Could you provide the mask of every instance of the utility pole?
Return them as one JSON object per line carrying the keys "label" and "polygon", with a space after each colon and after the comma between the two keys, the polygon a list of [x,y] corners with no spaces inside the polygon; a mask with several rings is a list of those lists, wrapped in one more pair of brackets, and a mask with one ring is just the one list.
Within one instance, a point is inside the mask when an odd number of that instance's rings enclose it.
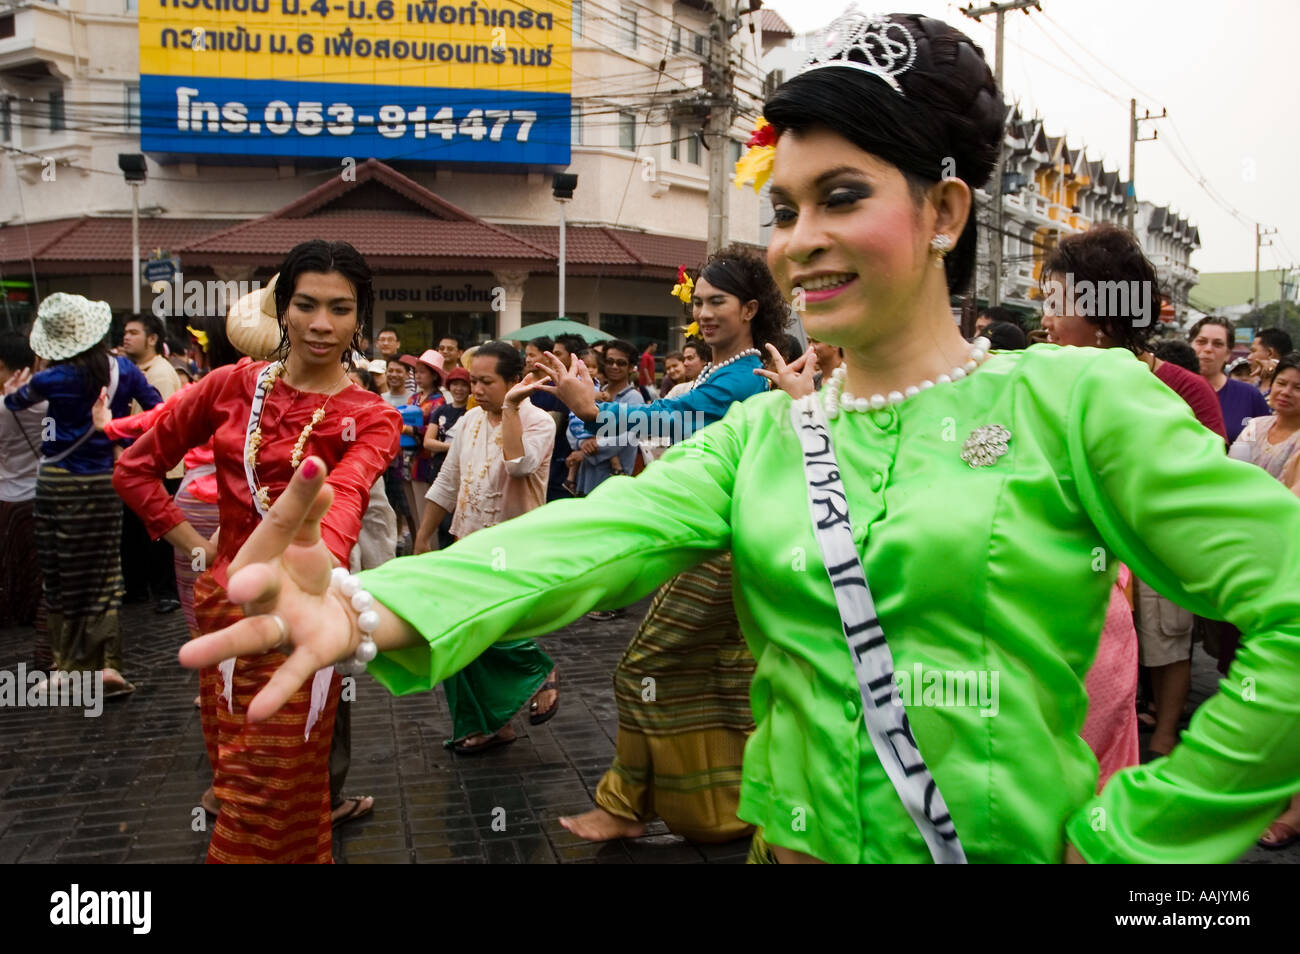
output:
{"label": "utility pole", "polygon": [[1256,234],[1255,241],[1254,297],[1252,303],[1255,310],[1260,310],[1260,277],[1259,272],[1260,248],[1264,246],[1272,246],[1272,241],[1264,241],[1265,237],[1277,233],[1277,228],[1263,229],[1257,223],[1255,227]]}
{"label": "utility pole", "polygon": [[[1003,148],[1005,137],[1005,115],[1001,125],[996,162],[990,184],[993,218],[989,248],[990,271],[989,306],[1000,304],[1003,255],[1003,171],[1004,167]],[[1003,80],[1004,17],[1008,11],[1023,10],[1027,16],[1030,8],[1041,10],[1038,0],[1013,0],[1005,3],[993,2],[986,6],[975,8],[969,5],[962,10],[963,14],[977,21],[983,16],[991,13],[996,15],[996,33],[994,75],[997,86],[1001,91]]]}
{"label": "utility pole", "polygon": [[1154,131],[1152,137],[1138,137],[1138,122],[1164,118],[1168,115],[1163,107],[1160,116],[1152,116],[1147,109],[1143,117],[1138,117],[1136,113],[1136,100],[1131,98],[1130,102],[1129,187],[1125,203],[1127,214],[1127,227],[1130,232],[1134,232],[1134,222],[1137,202],[1136,198],[1135,173],[1136,143],[1142,141],[1152,141],[1158,139],[1158,130]]}
{"label": "utility pole", "polygon": [[709,153],[708,229],[707,252],[711,255],[725,245],[728,228],[728,198],[731,175],[728,166],[729,152],[727,146],[734,113],[734,75],[731,62],[731,37],[739,25],[732,0],[719,0],[713,4],[717,14],[711,27],[708,60],[708,90],[710,107],[703,141]]}

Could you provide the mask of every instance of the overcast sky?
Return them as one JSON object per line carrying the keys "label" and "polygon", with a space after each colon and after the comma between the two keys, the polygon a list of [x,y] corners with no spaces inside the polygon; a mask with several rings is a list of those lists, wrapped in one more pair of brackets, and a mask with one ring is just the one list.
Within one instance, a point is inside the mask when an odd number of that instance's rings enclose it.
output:
{"label": "overcast sky", "polygon": [[[1170,205],[1200,228],[1202,248],[1192,254],[1191,265],[1204,272],[1254,269],[1254,223],[1279,232],[1261,252],[1261,270],[1300,264],[1300,189],[1287,163],[1300,154],[1300,126],[1293,112],[1298,87],[1295,38],[1300,27],[1300,5],[1293,0],[1247,0],[1230,4],[1205,0],[1039,0],[1043,10],[1006,14],[1004,85],[1007,98],[1044,117],[1049,135],[1067,135],[1070,146],[1087,145],[1089,158],[1099,155],[1127,177],[1129,98],[1138,98],[1138,116],[1167,109],[1169,119],[1139,124],[1143,137],[1158,132],[1158,140],[1137,145],[1137,193],[1140,200]],[[899,9],[939,17],[967,33],[994,59],[994,16],[977,22],[959,12],[967,4],[911,0]],[[821,28],[848,6],[844,0],[764,0],[798,32]],[[884,11],[887,0],[866,1],[858,9]],[[1202,175],[1219,203],[1196,182]]]}

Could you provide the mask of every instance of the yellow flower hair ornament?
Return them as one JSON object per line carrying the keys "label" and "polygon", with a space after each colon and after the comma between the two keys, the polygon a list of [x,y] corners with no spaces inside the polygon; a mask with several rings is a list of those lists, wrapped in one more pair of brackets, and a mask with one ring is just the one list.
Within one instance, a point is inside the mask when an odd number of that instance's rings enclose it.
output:
{"label": "yellow flower hair ornament", "polygon": [[774,129],[766,119],[760,116],[756,122],[753,133],[745,144],[749,150],[736,162],[734,184],[740,189],[752,182],[755,193],[760,192],[762,187],[771,176],[774,159],[776,137]]}
{"label": "yellow flower hair ornament", "polygon": [[694,288],[693,280],[687,273],[684,266],[679,266],[677,281],[670,293],[685,303],[689,304],[692,300]]}

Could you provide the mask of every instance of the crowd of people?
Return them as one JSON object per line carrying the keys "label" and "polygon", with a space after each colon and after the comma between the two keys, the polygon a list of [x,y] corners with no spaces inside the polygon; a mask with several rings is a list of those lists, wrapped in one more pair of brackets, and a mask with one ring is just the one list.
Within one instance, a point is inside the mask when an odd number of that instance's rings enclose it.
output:
{"label": "crowd of people", "polygon": [[[978,237],[971,198],[992,173],[1005,110],[980,49],[952,26],[923,16],[847,17],[846,43],[773,91],[744,167],[770,175],[774,225],[767,256],[728,246],[678,278],[691,336],[658,367],[657,347],[622,340],[424,341],[408,355],[392,327],[367,342],[375,298],[369,265],[348,243],[310,240],[292,249],[270,286],[186,328],[197,361],[168,360],[164,327],[135,315],[111,349],[109,306],[67,293],[45,296],[28,336],[0,336],[0,513],[3,607],[48,643],[52,671],[99,670],[115,694],[129,693],[118,613],[124,593],[183,610],[190,632],[179,661],[201,672],[198,703],[213,781],[201,804],[216,816],[209,861],[330,862],[332,827],[376,811],[373,797],[344,795],[351,732],[342,679],[364,670],[397,695],[444,688],[456,756],[477,757],[516,740],[516,715],[544,724],[561,706],[560,672],[536,639],[586,616],[601,620],[652,593],[650,607],[612,675],[619,720],[615,755],[586,812],[559,822],[588,841],[639,836],[655,817],[693,841],[750,838],[752,862],[1228,861],[1254,842],[1273,849],[1300,840],[1300,728],[1289,691],[1300,671],[1294,588],[1300,566],[1300,356],[1283,330],[1260,330],[1244,363],[1232,361],[1232,322],[1205,317],[1181,341],[1155,334],[1160,302],[1112,314],[1081,298],[1047,296],[1039,329],[1008,308],[988,308],[965,339],[949,304],[969,287]],[[1157,283],[1155,271],[1127,230],[1102,225],[1061,240],[1045,259],[1042,283]],[[994,687],[981,706],[898,690],[913,676],[959,673]],[[1217,657],[1223,681],[1180,736],[1196,642]],[[887,69],[854,44],[870,33],[916,54]]]}

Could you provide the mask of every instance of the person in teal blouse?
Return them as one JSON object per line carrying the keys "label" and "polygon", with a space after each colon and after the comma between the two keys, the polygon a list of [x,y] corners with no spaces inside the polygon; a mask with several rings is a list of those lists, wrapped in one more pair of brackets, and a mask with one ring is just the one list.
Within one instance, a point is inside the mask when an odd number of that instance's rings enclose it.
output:
{"label": "person in teal blouse", "polygon": [[[977,239],[970,199],[991,173],[1002,133],[1003,101],[978,48],[948,24],[915,15],[894,15],[840,26],[840,38],[872,32],[906,55],[873,65],[859,50],[828,47],[816,65],[777,88],[763,110],[776,135],[769,264],[781,290],[802,302],[808,334],[844,349],[845,367],[825,388],[825,415],[847,515],[814,510],[791,398],[780,391],[754,397],[672,449],[636,479],[609,481],[582,502],[544,508],[432,555],[393,561],[360,577],[379,606],[372,674],[394,693],[426,691],[496,641],[547,634],[596,606],[624,605],[719,552],[734,556],[736,612],[757,664],[750,695],[757,727],[745,750],[739,817],[758,826],[780,862],[920,862],[936,857],[867,729],[864,714],[900,704],[967,862],[1227,862],[1243,854],[1300,785],[1300,597],[1300,501],[1260,469],[1224,457],[1221,442],[1131,353],[1047,346],[992,357],[961,339],[948,300],[969,285]],[[1168,757],[1120,772],[1096,795],[1097,763],[1079,733],[1087,708],[1082,679],[1093,659],[1117,560],[1189,610],[1239,626],[1243,644],[1227,676]],[[361,641],[355,612],[330,584],[317,529],[330,492],[304,467],[239,556],[228,592],[260,614],[182,648],[181,663],[196,666],[289,642],[279,677],[249,707],[249,719],[265,719],[323,663],[347,657]],[[822,560],[823,524],[848,521],[898,682],[864,698],[837,599],[842,567]],[[509,572],[491,570],[494,546],[510,550]],[[570,372],[555,383],[562,400],[583,384]],[[1250,501],[1245,512],[1226,512],[1225,499]]]}

